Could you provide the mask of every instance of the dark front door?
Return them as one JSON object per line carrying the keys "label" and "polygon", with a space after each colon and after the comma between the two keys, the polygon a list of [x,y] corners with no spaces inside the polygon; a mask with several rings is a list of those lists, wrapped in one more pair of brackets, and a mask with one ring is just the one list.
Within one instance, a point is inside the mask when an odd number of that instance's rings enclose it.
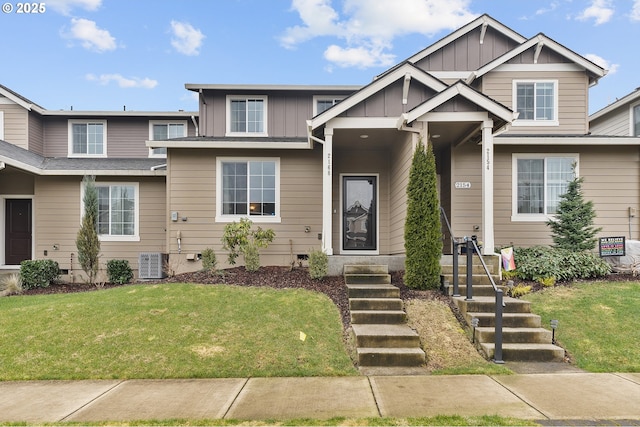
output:
{"label": "dark front door", "polygon": [[21,261],[31,259],[32,251],[32,201],[29,199],[7,199],[5,209],[5,265],[18,265]]}
{"label": "dark front door", "polygon": [[377,239],[376,235],[377,225],[376,219],[377,203],[376,197],[377,191],[376,177],[372,176],[345,176],[343,179],[343,250],[377,250]]}

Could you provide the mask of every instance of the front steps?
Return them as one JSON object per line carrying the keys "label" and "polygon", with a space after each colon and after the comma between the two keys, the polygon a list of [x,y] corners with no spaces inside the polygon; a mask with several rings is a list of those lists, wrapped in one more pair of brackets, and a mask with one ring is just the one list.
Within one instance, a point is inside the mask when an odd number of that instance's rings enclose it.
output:
{"label": "front steps", "polygon": [[[564,349],[551,343],[552,339],[552,332],[541,326],[541,317],[530,312],[530,302],[505,296],[504,295],[502,360],[507,361],[563,361],[565,354]],[[475,331],[475,340],[488,358],[494,358],[495,344],[495,292],[477,257],[474,257],[474,264],[472,272],[472,300],[468,301],[466,297],[466,255],[461,255],[459,269],[459,296],[452,297],[455,304],[460,310],[468,324],[471,325],[473,317],[478,319],[478,326]],[[452,265],[445,262],[442,267],[444,281],[449,283],[448,294],[452,294],[453,273]],[[489,270],[497,284],[498,257],[485,257]]]}
{"label": "front steps", "polygon": [[418,334],[406,325],[406,315],[400,295],[400,290],[391,284],[391,278],[386,265],[344,265],[344,275],[348,293],[352,328],[355,338],[357,350],[357,359],[359,367],[415,367],[425,365],[425,352],[421,348]]}

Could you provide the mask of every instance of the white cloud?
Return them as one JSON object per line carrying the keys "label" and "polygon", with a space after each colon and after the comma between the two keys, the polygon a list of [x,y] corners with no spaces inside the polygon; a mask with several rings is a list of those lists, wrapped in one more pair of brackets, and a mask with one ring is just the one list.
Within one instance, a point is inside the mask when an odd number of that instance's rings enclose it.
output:
{"label": "white cloud", "polygon": [[583,56],[592,62],[608,71],[608,75],[614,74],[617,70],[619,68],[619,64],[612,64],[608,61],[597,55],[593,54],[587,54]]}
{"label": "white cloud", "polygon": [[158,85],[158,81],[153,79],[145,78],[141,79],[136,77],[126,78],[119,74],[102,74],[99,76],[92,74],[88,74],[85,76],[88,81],[95,81],[102,85],[107,85],[112,82],[116,82],[120,88],[136,88],[153,89]]}
{"label": "white cloud", "polygon": [[292,0],[292,10],[299,14],[302,24],[286,29],[279,40],[284,48],[292,48],[313,38],[330,36],[343,41],[342,46],[332,42],[324,52],[325,59],[341,67],[359,67],[363,68],[391,64],[395,58],[387,51],[393,47],[393,40],[397,37],[415,33],[430,36],[442,30],[451,30],[469,22],[476,16],[469,11],[470,0],[403,0],[400,7],[397,0],[344,0],[342,11],[342,15],[332,7],[330,0]]}
{"label": "white cloud", "polygon": [[172,32],[174,37],[171,40],[171,45],[180,53],[185,55],[194,56],[199,54],[199,50],[205,37],[205,36],[200,30],[195,28],[189,23],[175,21],[171,21]]}
{"label": "white cloud", "polygon": [[46,0],[46,7],[52,9],[64,15],[69,15],[72,9],[76,8],[80,8],[89,11],[94,11],[98,9],[102,4],[102,0]]}
{"label": "white cloud", "polygon": [[102,52],[116,49],[116,40],[107,30],[99,28],[94,21],[89,20],[82,18],[71,18],[71,30],[63,36],[65,37],[79,40],[84,48],[98,52]]}
{"label": "white cloud", "polygon": [[634,21],[640,21],[640,0],[634,0],[632,10],[630,16],[631,20]]}
{"label": "white cloud", "polygon": [[595,25],[600,25],[609,21],[613,15],[614,11],[611,0],[592,0],[591,5],[580,13],[577,17],[578,20],[586,21],[591,19],[595,19]]}

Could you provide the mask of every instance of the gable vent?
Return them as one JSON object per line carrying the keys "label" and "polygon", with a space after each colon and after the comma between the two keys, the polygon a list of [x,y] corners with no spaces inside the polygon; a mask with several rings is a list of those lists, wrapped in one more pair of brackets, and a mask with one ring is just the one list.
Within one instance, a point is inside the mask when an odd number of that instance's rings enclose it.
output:
{"label": "gable vent", "polygon": [[166,258],[166,255],[161,253],[139,253],[139,270],[138,275],[140,279],[160,279],[165,277],[164,274],[163,263]]}

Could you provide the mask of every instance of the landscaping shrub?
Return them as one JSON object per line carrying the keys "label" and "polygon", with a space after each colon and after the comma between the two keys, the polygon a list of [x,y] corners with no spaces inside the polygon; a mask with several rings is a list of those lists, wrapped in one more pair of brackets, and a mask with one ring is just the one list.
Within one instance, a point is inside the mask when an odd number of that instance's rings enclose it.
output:
{"label": "landscaping shrub", "polygon": [[201,257],[202,255],[202,266],[204,271],[209,272],[213,272],[217,270],[217,260],[215,252],[212,248],[207,248],[202,251]]}
{"label": "landscaping shrub", "polygon": [[247,218],[243,218],[238,222],[233,222],[225,226],[222,238],[223,248],[229,251],[228,258],[229,265],[234,265],[238,256],[241,254],[245,257],[245,268],[249,271],[257,271],[260,265],[259,256],[259,248],[265,248],[275,239],[275,232],[271,229],[264,230],[260,227],[252,229],[253,222]]}
{"label": "landscaping shrub", "polygon": [[527,248],[514,248],[514,254],[517,274],[520,279],[538,281],[553,277],[557,281],[561,282],[570,280],[603,277],[611,272],[611,267],[602,259],[590,252],[574,252],[569,250],[538,246]]}
{"label": "landscaping shrub", "polygon": [[26,260],[21,262],[20,271],[20,275],[22,282],[22,288],[26,290],[39,287],[48,287],[50,284],[58,279],[60,275],[59,266],[57,262],[52,260]]}
{"label": "landscaping shrub", "polygon": [[509,295],[510,296],[514,298],[518,298],[527,294],[531,292],[533,286],[529,285],[525,285],[519,284],[509,289],[508,293]]}
{"label": "landscaping shrub", "polygon": [[21,294],[23,290],[21,277],[18,273],[14,273],[9,275],[5,275],[0,281],[0,296],[5,296],[17,294]]}
{"label": "landscaping shrub", "polygon": [[247,271],[252,272],[258,271],[260,266],[260,259],[258,249],[258,247],[254,245],[248,245],[244,250],[245,267]]}
{"label": "landscaping shrub", "polygon": [[133,272],[127,260],[109,260],[107,263],[107,269],[108,279],[110,283],[124,284],[129,283],[133,278]]}
{"label": "landscaping shrub", "polygon": [[312,279],[321,279],[328,274],[328,258],[327,254],[320,250],[315,249],[309,252],[309,274]]}

